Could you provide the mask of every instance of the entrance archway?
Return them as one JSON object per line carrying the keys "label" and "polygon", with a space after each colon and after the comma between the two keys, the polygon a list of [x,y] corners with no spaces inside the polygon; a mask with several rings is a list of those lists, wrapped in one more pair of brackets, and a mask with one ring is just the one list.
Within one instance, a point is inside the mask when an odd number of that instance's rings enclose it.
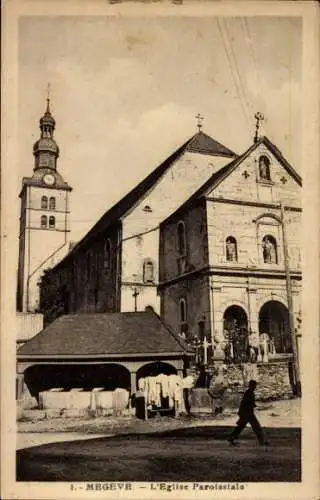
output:
{"label": "entrance archway", "polygon": [[248,354],[248,322],[247,315],[243,308],[237,305],[234,305],[229,307],[225,310],[223,319],[224,329],[224,333],[226,341],[225,351],[226,361],[243,362],[247,360]]}
{"label": "entrance archway", "polygon": [[137,383],[140,378],[144,378],[150,376],[156,376],[160,374],[170,375],[175,374],[177,374],[177,370],[175,367],[168,363],[159,361],[156,361],[142,366],[136,373],[136,377]]}
{"label": "entrance archway", "polygon": [[292,353],[292,345],[289,324],[289,313],[287,308],[280,301],[269,301],[261,307],[259,315],[259,334],[267,333],[271,341],[273,341],[276,353]]}

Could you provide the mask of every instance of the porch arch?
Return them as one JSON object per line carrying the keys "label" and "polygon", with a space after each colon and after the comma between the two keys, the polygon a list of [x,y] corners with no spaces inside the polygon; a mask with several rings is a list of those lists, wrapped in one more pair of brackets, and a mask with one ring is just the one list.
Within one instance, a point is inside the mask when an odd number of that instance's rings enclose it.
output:
{"label": "porch arch", "polygon": [[140,378],[144,378],[150,376],[155,376],[161,374],[169,375],[178,373],[178,371],[173,365],[168,362],[159,361],[155,361],[146,364],[142,366],[137,370],[136,375],[136,379],[137,383]]}
{"label": "porch arch", "polygon": [[244,308],[238,305],[234,304],[225,309],[223,317],[223,322],[224,336],[226,341],[225,350],[226,359],[237,363],[247,360],[248,346],[248,317]]}
{"label": "porch arch", "polygon": [[259,333],[261,334],[266,333],[274,344],[276,353],[292,353],[292,345],[289,318],[289,313],[288,309],[284,304],[277,300],[271,300],[262,305],[259,314]]}
{"label": "porch arch", "polygon": [[28,367],[24,372],[24,380],[32,396],[36,397],[42,391],[60,387],[66,390],[69,390],[75,387],[80,387],[86,390],[91,390],[95,387],[102,387],[110,391],[116,388],[123,388],[130,391],[131,382],[130,381],[130,371],[122,365],[117,363],[75,364],[59,364],[52,363],[48,364],[36,364]]}

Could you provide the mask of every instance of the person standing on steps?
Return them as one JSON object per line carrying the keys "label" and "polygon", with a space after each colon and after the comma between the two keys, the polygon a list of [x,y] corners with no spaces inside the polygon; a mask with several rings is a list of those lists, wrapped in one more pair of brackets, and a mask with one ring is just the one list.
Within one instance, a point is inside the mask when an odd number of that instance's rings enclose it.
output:
{"label": "person standing on steps", "polygon": [[254,380],[250,380],[248,389],[244,394],[240,404],[238,413],[239,417],[237,425],[230,435],[227,440],[231,445],[235,446],[235,439],[237,439],[244,428],[246,427],[249,422],[258,439],[260,445],[267,445],[262,428],[259,422],[254,413],[254,408],[256,407],[255,400],[255,396],[254,392],[258,383]]}

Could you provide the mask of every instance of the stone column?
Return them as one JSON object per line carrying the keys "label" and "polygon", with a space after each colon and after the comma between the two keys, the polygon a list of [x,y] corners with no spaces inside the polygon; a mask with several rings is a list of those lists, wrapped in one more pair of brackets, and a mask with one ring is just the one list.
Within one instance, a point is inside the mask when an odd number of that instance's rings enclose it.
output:
{"label": "stone column", "polygon": [[183,369],[178,369],[177,371],[177,375],[181,377],[182,379],[183,377]]}
{"label": "stone column", "polygon": [[223,362],[224,358],[224,344],[223,321],[221,318],[220,305],[221,293],[222,289],[220,285],[215,285],[211,280],[211,287],[210,285],[211,293],[211,314],[212,336],[211,342],[214,350],[213,353],[213,357],[215,362]]}
{"label": "stone column", "polygon": [[18,400],[22,398],[24,391],[24,374],[18,373],[16,376],[17,384],[17,388],[16,399]]}
{"label": "stone column", "polygon": [[250,284],[247,288],[248,300],[248,325],[249,331],[250,331],[258,337],[259,335],[259,321],[257,307],[256,299],[256,295],[257,289],[251,285]]}
{"label": "stone column", "polygon": [[136,387],[136,372],[132,372],[131,370],[130,374],[131,386],[131,396],[136,393],[137,388]]}

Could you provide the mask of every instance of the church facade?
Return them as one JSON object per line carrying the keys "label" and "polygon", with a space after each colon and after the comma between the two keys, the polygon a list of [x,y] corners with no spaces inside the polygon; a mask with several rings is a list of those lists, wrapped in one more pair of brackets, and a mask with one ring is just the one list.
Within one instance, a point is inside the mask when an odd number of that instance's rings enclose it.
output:
{"label": "church facade", "polygon": [[275,359],[292,353],[292,330],[298,332],[301,309],[301,263],[300,246],[301,202],[301,178],[279,151],[265,136],[256,140],[246,152],[215,173],[180,208],[161,224],[160,239],[160,277],[159,290],[161,305],[161,318],[188,339],[205,339],[212,347],[216,357],[240,362],[248,359],[250,347],[254,354]]}

